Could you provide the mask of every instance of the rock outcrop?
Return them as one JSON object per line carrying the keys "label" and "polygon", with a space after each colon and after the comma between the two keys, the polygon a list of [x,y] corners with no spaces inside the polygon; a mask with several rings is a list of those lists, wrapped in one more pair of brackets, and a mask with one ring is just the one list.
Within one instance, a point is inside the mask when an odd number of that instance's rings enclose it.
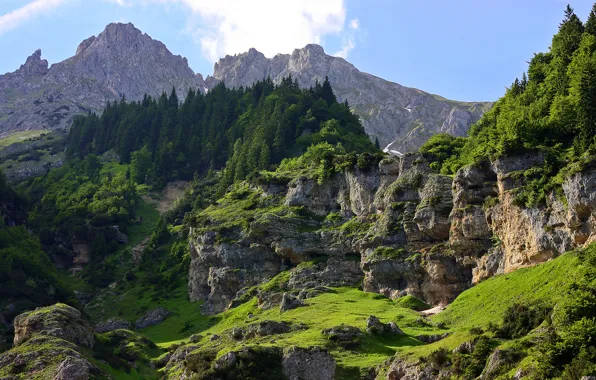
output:
{"label": "rock outcrop", "polygon": [[89,324],[83,317],[81,312],[74,308],[64,304],[56,304],[56,305],[37,309],[33,311],[24,313],[16,317],[14,321],[14,345],[18,346],[24,343],[35,334],[44,335],[60,338],[75,344],[90,348],[92,348],[94,343],[94,334]]}
{"label": "rock outcrop", "polygon": [[63,304],[56,305],[37,309],[17,316],[14,321],[15,334],[14,339],[15,348],[0,354],[0,378],[22,379],[34,377],[39,378],[61,380],[82,380],[104,376],[99,369],[91,363],[85,353],[94,345],[94,335],[89,325],[78,310]]}
{"label": "rock outcrop", "polygon": [[79,45],[74,56],[49,67],[47,61],[41,59],[41,50],[35,51],[17,71],[0,76],[0,137],[15,131],[30,130],[59,129],[69,127],[73,116],[79,114],[85,114],[90,111],[101,112],[109,101],[120,100],[123,96],[128,100],[141,100],[145,94],[156,96],[175,87],[180,98],[184,98],[189,88],[201,91],[205,91],[205,85],[202,77],[191,70],[186,59],[172,54],[163,43],[155,40],[138,30],[131,24],[114,23],[107,26],[104,31],[97,36],[88,38]]}
{"label": "rock outcrop", "polygon": [[135,322],[135,326],[137,329],[141,329],[158,324],[162,322],[171,314],[166,308],[162,307],[158,307],[149,311]]}
{"label": "rock outcrop", "polygon": [[[463,167],[453,178],[433,172],[420,154],[408,154],[401,158],[386,158],[377,165],[365,170],[357,167],[337,173],[321,183],[306,176],[298,176],[285,185],[268,183],[252,186],[252,192],[288,211],[288,215],[263,212],[250,219],[244,227],[217,229],[217,220],[192,228],[190,236],[191,260],[189,277],[190,300],[205,300],[202,310],[210,315],[234,306],[248,295],[256,295],[262,308],[279,306],[284,293],[300,299],[301,290],[329,286],[360,286],[367,291],[380,293],[391,298],[413,295],[435,306],[448,304],[465,289],[486,278],[548,260],[566,251],[596,240],[596,168],[590,167],[565,179],[561,191],[550,193],[544,205],[529,208],[516,201],[516,195],[525,182],[522,172],[540,163],[540,157],[520,156]],[[286,269],[293,269],[277,290],[255,291],[247,295],[246,289],[262,284]]]}
{"label": "rock outcrop", "polygon": [[243,371],[249,370],[251,378],[286,378],[290,380],[331,380],[335,379],[336,362],[326,349],[315,347],[302,348],[294,347],[283,349],[275,347],[243,347],[238,350],[231,351],[217,357],[215,352],[202,350],[195,345],[179,347],[170,358],[164,369],[165,379],[186,379],[191,378],[200,371],[204,376],[208,374],[215,378],[245,378],[249,374]]}

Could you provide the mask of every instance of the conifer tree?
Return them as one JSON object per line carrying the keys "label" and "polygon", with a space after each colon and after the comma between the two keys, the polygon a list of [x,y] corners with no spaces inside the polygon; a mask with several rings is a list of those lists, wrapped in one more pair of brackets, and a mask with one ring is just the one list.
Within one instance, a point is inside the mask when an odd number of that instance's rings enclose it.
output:
{"label": "conifer tree", "polygon": [[585,24],[585,32],[589,33],[595,36],[596,36],[596,2],[593,6],[591,11]]}
{"label": "conifer tree", "polygon": [[579,87],[578,118],[578,126],[579,132],[574,142],[574,148],[578,154],[583,153],[594,141],[596,134],[596,68],[593,62],[589,62],[583,70]]}

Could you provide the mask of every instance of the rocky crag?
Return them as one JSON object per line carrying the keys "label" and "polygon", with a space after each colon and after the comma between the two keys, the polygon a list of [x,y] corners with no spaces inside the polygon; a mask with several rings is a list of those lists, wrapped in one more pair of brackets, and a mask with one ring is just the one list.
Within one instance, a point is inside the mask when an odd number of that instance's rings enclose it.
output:
{"label": "rocky crag", "polygon": [[74,56],[48,67],[48,62],[42,58],[40,49],[33,53],[17,71],[0,76],[0,138],[16,131],[69,128],[73,115],[102,111],[108,101],[120,100],[123,96],[129,100],[141,100],[145,94],[155,96],[175,88],[181,99],[191,87],[204,93],[221,81],[231,87],[247,86],[270,76],[275,83],[291,74],[302,87],[308,87],[329,77],[338,98],[342,101],[347,100],[361,119],[366,131],[372,139],[377,138],[388,151],[413,151],[434,133],[443,132],[461,136],[491,107],[493,103],[467,103],[451,101],[419,90],[402,86],[360,71],[343,59],[327,55],[319,45],[309,45],[290,54],[280,54],[270,59],[253,49],[246,53],[223,58],[215,65],[213,75],[204,80],[201,74],[194,74],[185,58],[173,55],[164,44],[142,33],[131,24],[109,24],[104,31],[83,41],[78,47]]}
{"label": "rocky crag", "polygon": [[164,91],[170,92],[175,87],[182,98],[191,87],[204,90],[204,82],[202,77],[194,73],[189,67],[186,59],[172,54],[163,43],[155,40],[138,30],[131,24],[109,24],[97,37],[93,36],[83,41],[78,47],[74,56],[48,67],[48,61],[41,59],[41,49],[34,52],[16,72],[0,75],[0,137],[15,131],[68,128],[74,115],[92,112],[101,112],[109,101],[119,100],[123,97],[129,100],[141,100],[145,94],[153,96],[159,95]]}
{"label": "rocky crag", "polygon": [[458,136],[465,135],[470,125],[476,122],[493,104],[488,102],[457,102],[413,88],[409,88],[360,71],[351,64],[342,58],[327,55],[320,45],[309,44],[303,48],[294,50],[292,54],[279,54],[269,59],[255,49],[233,56],[227,56],[215,64],[213,77],[207,77],[207,85],[212,86],[219,80],[232,87],[248,86],[269,76],[275,83],[290,75],[303,87],[313,86],[317,81],[321,83],[328,77],[336,95],[341,102],[348,101],[354,112],[359,115],[366,131],[373,139],[377,138],[382,146],[388,151],[406,152],[415,150],[435,133],[447,133]]}
{"label": "rocky crag", "polygon": [[[517,203],[514,196],[524,183],[523,173],[541,160],[531,155],[513,157],[462,167],[453,178],[433,172],[422,155],[408,154],[401,158],[386,158],[377,164],[358,166],[336,173],[321,183],[307,174],[291,178],[262,178],[243,188],[234,190],[222,200],[199,214],[190,235],[191,261],[189,273],[189,295],[192,300],[203,300],[203,314],[214,314],[235,306],[249,293],[257,296],[261,307],[277,307],[285,302],[298,302],[308,296],[304,290],[324,286],[360,286],[366,291],[379,293],[394,299],[407,295],[413,295],[435,306],[448,304],[464,290],[489,277],[546,261],[564,252],[596,240],[596,168],[592,167],[567,177],[561,191],[551,193],[544,205],[528,208]],[[294,268],[276,292],[254,288],[289,268]]]}

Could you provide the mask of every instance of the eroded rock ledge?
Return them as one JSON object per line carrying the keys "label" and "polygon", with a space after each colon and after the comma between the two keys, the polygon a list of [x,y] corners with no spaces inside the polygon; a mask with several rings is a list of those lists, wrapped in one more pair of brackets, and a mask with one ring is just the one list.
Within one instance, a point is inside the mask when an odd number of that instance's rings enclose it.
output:
{"label": "eroded rock ledge", "polygon": [[321,183],[306,176],[295,177],[288,183],[273,180],[251,185],[238,200],[253,198],[251,215],[241,224],[224,225],[216,216],[229,211],[223,205],[217,206],[192,228],[190,236],[191,262],[189,273],[189,295],[192,300],[204,300],[203,313],[213,314],[226,310],[249,288],[266,282],[284,270],[295,268],[287,281],[282,284],[285,291],[294,291],[313,286],[360,286],[365,290],[396,298],[409,294],[435,305],[448,303],[464,290],[489,277],[549,260],[566,251],[596,240],[596,168],[589,168],[566,179],[559,194],[550,193],[545,205],[528,209],[515,203],[515,192],[525,183],[520,173],[538,164],[541,157],[526,155],[472,165],[460,169],[453,178],[435,173],[420,154],[408,154],[401,158],[388,158],[368,169],[354,168],[334,175]]}

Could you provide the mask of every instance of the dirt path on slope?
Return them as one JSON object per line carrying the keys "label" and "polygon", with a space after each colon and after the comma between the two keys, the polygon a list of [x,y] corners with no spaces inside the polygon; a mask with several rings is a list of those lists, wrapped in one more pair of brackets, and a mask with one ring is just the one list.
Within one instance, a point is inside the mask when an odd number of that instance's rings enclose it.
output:
{"label": "dirt path on slope", "polygon": [[185,189],[189,181],[175,181],[167,184],[163,191],[155,196],[147,195],[143,195],[142,198],[143,200],[151,205],[161,214],[162,214],[169,210],[173,207],[174,203],[177,199],[182,197]]}

